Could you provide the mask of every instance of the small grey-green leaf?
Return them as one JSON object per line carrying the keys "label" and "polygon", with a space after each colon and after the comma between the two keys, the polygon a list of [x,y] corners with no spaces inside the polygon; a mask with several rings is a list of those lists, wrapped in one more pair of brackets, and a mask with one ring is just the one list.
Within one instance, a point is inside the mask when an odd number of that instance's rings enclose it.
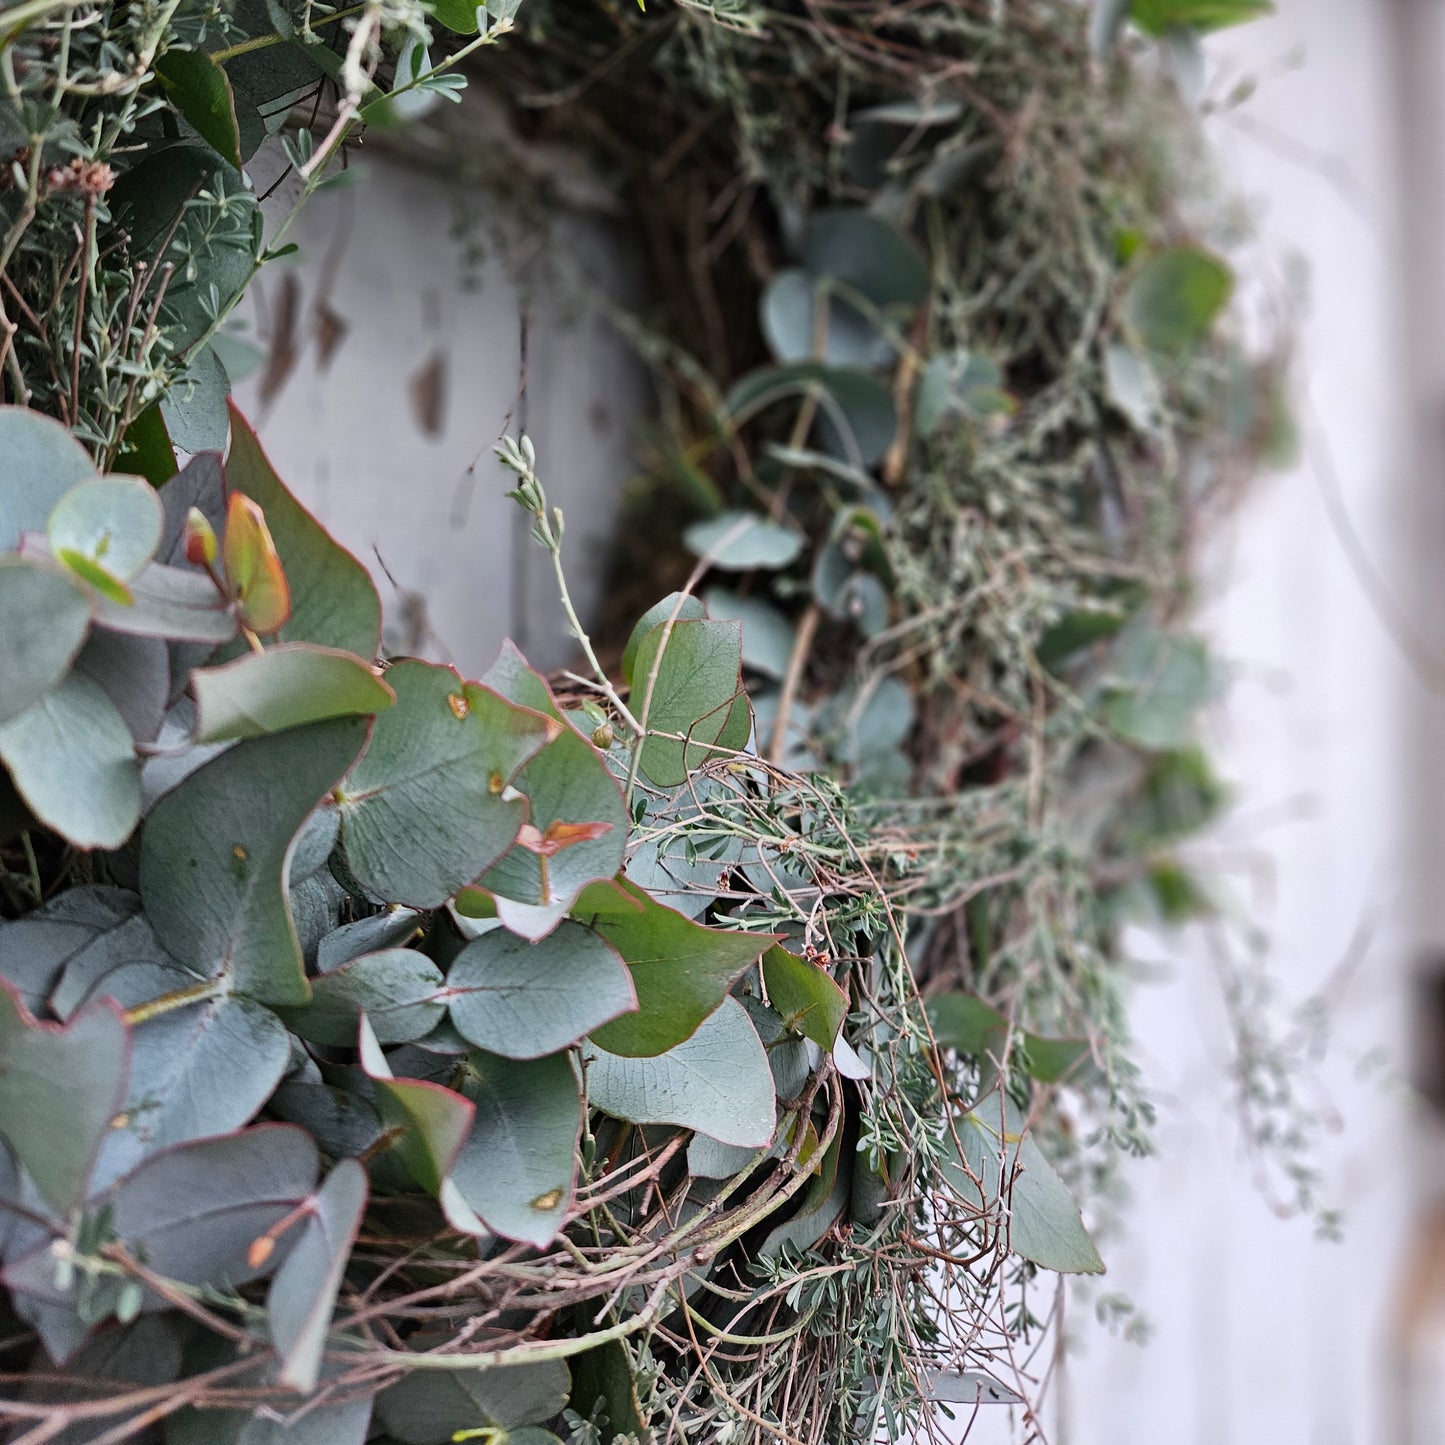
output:
{"label": "small grey-green leaf", "polygon": [[445,986],[451,1018],[459,1032],[478,1047],[514,1059],[536,1058],[562,1050],[611,1019],[637,1008],[637,998],[629,971],[615,949],[595,933],[575,922],[564,921],[547,937],[534,943],[499,928],[468,943],[451,965]]}
{"label": "small grey-green leaf", "polygon": [[67,572],[36,560],[0,555],[0,677],[5,680],[0,692],[0,725],[21,714],[61,681],[84,643],[90,624],[91,603]]}
{"label": "small grey-green leaf", "polygon": [[0,725],[0,756],[22,798],[37,818],[80,848],[118,848],[129,836],[140,816],[140,773],[129,728],[104,691],[87,676],[74,671],[23,713]]}
{"label": "small grey-green leaf", "polygon": [[88,561],[121,583],[130,583],[152,559],[161,540],[164,519],[162,507],[154,489],[138,477],[108,476],[74,486],[56,503],[47,521],[47,540],[54,555],[74,554]]}
{"label": "small grey-green leaf", "polygon": [[111,1003],[96,1003],[62,1026],[38,1022],[24,1007],[12,986],[0,979],[0,1132],[49,1204],[62,1216],[85,1198],[91,1170],[102,1139],[123,1102],[130,1061],[129,1032],[118,1010]]}
{"label": "small grey-green leaf", "polygon": [[572,1202],[575,1183],[575,1151],[582,1120],[581,1098],[570,1057],[563,1052],[532,1060],[513,1060],[482,1052],[470,1055],[463,1090],[476,1106],[475,1120],[451,1171],[442,1202],[454,1227],[476,1231],[473,1213],[491,1232],[541,1248],[549,1244],[565,1221]]}
{"label": "small grey-green leaf", "polygon": [[689,527],[684,534],[685,543],[694,554],[707,560],[711,566],[725,570],[778,569],[785,567],[799,556],[802,544],[796,533],[758,513],[743,511],[729,511]]}
{"label": "small grey-green leaf", "polygon": [[267,1317],[270,1336],[281,1360],[280,1383],[307,1394],[316,1387],[320,1373],[323,1349],[345,1266],[365,1209],[367,1194],[367,1171],[354,1160],[342,1160],[334,1167],[313,1199],[299,1239],[294,1243],[273,1280],[267,1298]]}
{"label": "small grey-green leaf", "polygon": [[615,1117],[639,1124],[667,1124],[694,1129],[724,1143],[760,1149],[770,1144],[775,1126],[774,1082],[765,1051],[743,1007],[730,996],[691,1036],[666,1053],[653,1057],[631,1058],[608,1054],[591,1042],[583,1047],[589,1103]]}
{"label": "small grey-green leaf", "polygon": [[440,969],[426,956],[414,950],[396,947],[365,954],[319,975],[312,983],[312,998],[306,1005],[281,1011],[289,1026],[301,1037],[316,1043],[354,1047],[361,1012],[365,1012],[381,1044],[407,1043],[425,1036],[445,1014],[447,1005],[442,996],[445,982]]}
{"label": "small grey-green leaf", "polygon": [[94,477],[96,469],[90,456],[65,426],[31,409],[14,406],[0,406],[0,554],[17,550],[23,533],[43,532],[53,507],[69,489]]}

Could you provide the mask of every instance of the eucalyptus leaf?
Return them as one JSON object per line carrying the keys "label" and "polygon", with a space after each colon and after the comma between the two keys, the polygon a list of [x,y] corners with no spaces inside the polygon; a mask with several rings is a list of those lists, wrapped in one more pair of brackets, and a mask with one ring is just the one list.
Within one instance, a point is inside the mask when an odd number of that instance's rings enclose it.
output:
{"label": "eucalyptus leaf", "polygon": [[635,674],[637,654],[644,639],[660,625],[669,622],[704,619],[708,614],[702,601],[693,595],[674,592],[649,608],[635,625],[622,654],[621,666],[624,679],[629,687],[638,687],[638,679]]}
{"label": "eucalyptus leaf", "polygon": [[153,557],[162,537],[163,511],[154,489],[147,482],[135,477],[110,476],[89,481],[72,488],[56,503],[47,521],[47,540],[52,553],[75,571],[77,559],[86,562],[120,584],[131,582]]}
{"label": "eucalyptus leaf", "polygon": [[498,929],[468,943],[450,966],[445,991],[452,1021],[462,1035],[480,1048],[514,1059],[537,1058],[564,1049],[610,1020],[638,1007],[631,975],[616,950],[597,934],[569,920],[541,941],[531,942]]}
{"label": "eucalyptus leaf", "polygon": [[758,513],[739,511],[729,511],[690,526],[684,534],[685,543],[692,552],[713,567],[726,570],[778,569],[788,566],[801,553],[801,540],[792,530]]}
{"label": "eucalyptus leaf", "polygon": [[1232,294],[1234,280],[1232,270],[1216,256],[1197,248],[1176,247],[1161,251],[1149,259],[1131,282],[1124,300],[1124,314],[1130,326],[1149,349],[1166,354],[1178,353],[1199,345],[1206,339],[1216,318]]}
{"label": "eucalyptus leaf", "polygon": [[622,1015],[592,1032],[594,1041],[612,1053],[630,1056],[658,1055],[682,1042],[724,1003],[733,984],[775,940],[774,935],[742,933],[706,927],[660,904],[632,883],[620,882],[590,887],[579,900],[574,914],[617,951],[628,966],[638,1001],[638,1012]]}
{"label": "eucalyptus leaf", "polygon": [[743,1007],[729,997],[686,1040],[657,1057],[625,1057],[606,1052],[593,1042],[583,1047],[588,1102],[604,1112],[636,1124],[666,1124],[698,1130],[723,1143],[762,1149],[771,1142],[775,1125],[774,1083],[766,1054]]}
{"label": "eucalyptus leaf", "polygon": [[76,669],[99,685],[124,720],[136,744],[149,744],[157,738],[164,720],[170,693],[169,649],[162,640],[101,630],[93,632],[75,660]]}
{"label": "eucalyptus leaf", "polygon": [[235,638],[239,624],[229,603],[204,573],[152,562],[129,587],[129,601],[120,601],[100,595],[95,600],[95,620],[100,627],[127,634],[215,646]]}
{"label": "eucalyptus leaf", "polygon": [[85,1010],[62,1026],[38,1022],[25,1008],[13,986],[0,979],[0,1132],[49,1204],[62,1217],[84,1198],[100,1143],[123,1102],[130,1065],[130,1034],[117,1008],[103,1001]]}
{"label": "eucalyptus leaf", "polygon": [[0,693],[0,726],[23,713],[62,680],[79,652],[89,630],[92,603],[64,571],[40,561],[0,555],[0,677],[5,681]]}
{"label": "eucalyptus leaf", "polygon": [[641,639],[634,664],[633,709],[649,732],[641,746],[640,770],[656,785],[667,788],[685,783],[689,773],[706,759],[726,728],[735,698],[741,690],[741,628],[734,623],[698,619],[677,621],[669,630],[664,622]]}
{"label": "eucalyptus leaf", "polygon": [[359,1056],[362,1069],[371,1081],[384,1125],[400,1132],[394,1150],[415,1183],[434,1194],[440,1191],[472,1127],[475,1111],[470,1101],[434,1082],[395,1077],[369,1022],[363,1014],[359,1028]]}
{"label": "eucalyptus leaf", "polygon": [[18,715],[0,725],[0,757],[21,797],[35,817],[80,848],[118,848],[129,836],[140,816],[140,772],[130,732],[123,718],[98,684],[83,674],[72,672],[55,688]]}
{"label": "eucalyptus leaf", "polygon": [[324,1344],[343,1274],[367,1201],[367,1177],[364,1168],[354,1160],[342,1160],[334,1167],[310,1202],[302,1231],[271,1282],[266,1305],[269,1334],[280,1359],[279,1382],[306,1394],[318,1383]]}
{"label": "eucalyptus leaf", "polygon": [[266,1004],[300,1004],[310,997],[299,942],[287,899],[289,863],[293,841],[319,800],[336,786],[364,745],[368,724],[365,718],[345,718],[238,743],[192,773],[155,805],[143,834],[140,865],[141,891],[159,939],[178,959],[210,977],[228,971],[237,990]]}
{"label": "eucalyptus leaf", "polygon": [[66,427],[34,410],[13,406],[0,406],[0,555],[17,550],[23,533],[43,533],[52,509],[68,490],[96,476],[94,461]]}
{"label": "eucalyptus leaf", "polygon": [[761,958],[762,974],[770,1001],[789,1029],[809,1037],[827,1053],[832,1050],[849,1010],[847,994],[819,965],[789,952],[780,946],[773,946]]}
{"label": "eucalyptus leaf", "polygon": [[224,451],[229,430],[228,400],[230,393],[230,377],[214,346],[208,345],[191,355],[184,373],[162,398],[161,409],[168,432],[168,441],[190,453]]}
{"label": "eucalyptus leaf", "polygon": [[[390,1435],[405,1445],[449,1445],[457,1431],[489,1427],[506,1432],[555,1417],[568,1402],[569,1374],[565,1360],[550,1360],[529,1364],[480,1369],[473,1365],[451,1370],[412,1370],[376,1398],[376,1413]],[[428,1349],[445,1344],[444,1336],[412,1336],[411,1348]]]}
{"label": "eucalyptus leaf", "polygon": [[531,849],[513,845],[481,879],[481,885],[493,893],[505,910],[505,899],[538,908],[534,922],[524,927],[511,910],[507,926],[536,938],[556,926],[586,884],[614,876],[622,866],[627,834],[628,814],[620,788],[595,745],[563,715],[544,680],[531,668],[509,642],[483,681],[509,700],[555,720],[560,730],[517,774],[514,786],[527,797],[528,822],[541,837]]}
{"label": "eucalyptus leaf", "polygon": [[288,1025],[305,1040],[342,1047],[355,1044],[360,1015],[365,1012],[380,1044],[406,1043],[424,1037],[445,1016],[444,977],[434,962],[415,950],[396,947],[368,953],[337,966],[313,979],[311,1001],[299,1007],[282,1010]]}
{"label": "eucalyptus leaf", "polygon": [[[155,1154],[115,1185],[108,1197],[115,1234],[158,1275],[184,1285],[234,1287],[267,1271],[273,1255],[260,1258],[252,1246],[312,1193],[320,1163],[315,1144],[304,1131],[286,1124],[260,1124],[236,1133],[177,1146]],[[153,1296],[151,1308],[163,1302]]]}
{"label": "eucalyptus leaf", "polygon": [[342,839],[355,878],[380,898],[419,907],[436,907],[484,872],[515,841],[527,813],[522,798],[504,795],[523,765],[560,731],[562,724],[540,713],[516,706],[488,687],[464,681],[450,668],[407,659],[385,673],[398,702],[378,716],[369,748],[341,791]]}
{"label": "eucalyptus leaf", "polygon": [[354,654],[308,644],[294,643],[272,647],[260,653],[250,652],[227,665],[194,671],[190,682],[197,706],[197,742],[213,742],[261,735],[337,717],[377,713],[395,703],[395,692]]}
{"label": "eucalyptus leaf", "polygon": [[769,602],[753,596],[744,596],[719,588],[709,588],[704,597],[709,616],[719,620],[738,622],[742,628],[741,645],[741,660],[744,667],[768,677],[780,679],[785,675],[795,642],[795,628],[786,616]]}
{"label": "eucalyptus leaf", "polygon": [[945,1160],[944,1172],[959,1197],[972,1208],[986,1212],[996,1219],[1010,1251],[1044,1268],[1063,1273],[1102,1273],[1105,1266],[1083,1225],[1077,1203],[1031,1137],[1022,1133],[1023,1121],[1011,1104],[1001,1117],[996,1095],[954,1123],[967,1169],[960,1166],[956,1152],[952,1161]]}
{"label": "eucalyptus leaf", "polygon": [[225,466],[228,486],[250,498],[261,507],[291,589],[291,612],[278,637],[282,642],[310,642],[352,653],[369,662],[376,654],[380,640],[380,601],[366,569],[332,538],[281,483],[248,423],[231,405],[231,449]]}
{"label": "eucalyptus leaf", "polygon": [[41,1014],[68,961],[99,938],[122,926],[137,915],[141,903],[137,895],[115,887],[85,885],[58,894],[46,904],[16,920],[0,921],[0,977],[12,984],[24,1006],[33,1014]]}
{"label": "eucalyptus leaf", "polygon": [[[481,1052],[468,1056],[463,1090],[476,1107],[475,1119],[452,1168],[442,1199],[453,1226],[473,1230],[472,1214],[491,1232],[540,1248],[547,1246],[564,1224],[574,1196],[576,1144],[582,1121],[582,1103],[571,1059],[563,1052],[532,1060],[518,1060]],[[466,1214],[454,1208],[457,1200],[466,1206]]]}

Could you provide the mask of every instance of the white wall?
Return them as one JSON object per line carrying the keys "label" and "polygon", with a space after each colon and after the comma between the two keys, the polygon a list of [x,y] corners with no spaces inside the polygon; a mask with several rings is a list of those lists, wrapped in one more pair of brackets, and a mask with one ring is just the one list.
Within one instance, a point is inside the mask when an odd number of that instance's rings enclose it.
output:
{"label": "white wall", "polygon": [[[1238,792],[1237,810],[1205,852],[1234,871],[1242,917],[1259,928],[1283,1005],[1325,989],[1358,940],[1358,961],[1333,998],[1334,1040],[1307,1097],[1339,1123],[1318,1153],[1323,1195],[1344,1210],[1343,1243],[1317,1242],[1307,1221],[1279,1222],[1258,1194],[1230,1112],[1229,1038],[1210,941],[1147,940],[1144,951],[1163,960],[1169,982],[1139,989],[1133,1014],[1141,1049],[1163,1103],[1159,1158],[1136,1168],[1125,1237],[1110,1248],[1108,1287],[1129,1293],[1157,1327],[1147,1349],[1092,1334],[1069,1367],[1066,1445],[1395,1445],[1384,1341],[1411,1218],[1415,1135],[1399,1073],[1405,1068],[1405,986],[1422,880],[1408,853],[1411,812],[1429,789],[1406,737],[1441,738],[1440,700],[1416,683],[1390,639],[1341,538],[1335,490],[1363,551],[1407,604],[1427,616],[1441,594],[1405,592],[1416,496],[1436,485],[1407,466],[1406,364],[1394,306],[1403,299],[1410,327],[1439,322],[1399,290],[1396,86],[1386,3],[1375,0],[1280,0],[1277,17],[1219,36],[1210,46],[1216,95],[1248,73],[1260,84],[1241,114],[1209,123],[1227,180],[1249,199],[1260,230],[1247,262],[1255,286],[1278,296],[1292,252],[1307,263],[1310,301],[1299,320],[1298,401],[1305,446],[1298,468],[1258,485],[1213,548],[1204,625],[1236,668],[1236,682],[1213,727],[1216,756]],[[1438,556],[1438,529],[1413,541]]]}
{"label": "white wall", "polygon": [[[572,660],[549,560],[529,539],[525,517],[503,494],[511,483],[491,454],[499,435],[527,423],[551,501],[565,508],[569,581],[584,618],[596,604],[617,493],[632,468],[635,419],[642,413],[643,381],[639,368],[587,298],[591,286],[620,300],[635,293],[630,236],[608,220],[557,213],[554,239],[494,235],[493,221],[518,219],[484,191],[467,194],[465,236],[456,235],[464,187],[407,155],[363,148],[364,182],[314,196],[285,238],[300,243],[301,255],[266,270],[247,302],[247,320],[264,344],[273,344],[287,275],[297,284],[295,366],[269,404],[262,397],[264,368],[236,387],[238,405],[254,421],[280,475],[372,571],[382,596],[393,647],[455,664],[470,676],[485,670],[508,635],[545,671]],[[430,369],[441,393],[440,424],[434,431],[422,424],[413,394]],[[317,348],[318,302],[345,328],[324,366]],[[463,114],[484,147],[501,121],[476,97]],[[268,153],[252,166],[262,185],[281,165]],[[284,184],[267,207],[273,226],[288,206]],[[519,398],[523,325],[527,336],[526,395]]]}

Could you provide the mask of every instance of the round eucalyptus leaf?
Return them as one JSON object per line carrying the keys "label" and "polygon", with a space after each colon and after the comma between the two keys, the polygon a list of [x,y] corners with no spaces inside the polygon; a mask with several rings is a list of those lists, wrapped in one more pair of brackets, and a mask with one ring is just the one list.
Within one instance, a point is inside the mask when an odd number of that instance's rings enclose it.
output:
{"label": "round eucalyptus leaf", "polygon": [[135,579],[154,555],[160,543],[164,524],[164,511],[155,490],[140,478],[113,476],[87,481],[71,489],[55,504],[47,523],[47,539],[53,554],[65,561],[80,557],[123,585]]}
{"label": "round eucalyptus leaf", "polygon": [[928,268],[921,253],[898,229],[879,217],[862,210],[836,209],[816,213],[809,226],[805,243],[805,265],[808,272],[847,287],[880,308],[896,308],[907,311],[917,307],[927,298],[929,283]]}
{"label": "round eucalyptus leaf", "polygon": [[37,561],[15,557],[0,557],[0,714],[0,725],[21,714],[61,681],[82,646],[89,628],[91,609],[88,599],[65,572]]}
{"label": "round eucalyptus leaf", "polygon": [[141,798],[139,770],[129,727],[99,685],[81,673],[74,672],[22,714],[0,725],[0,755],[21,797],[37,818],[78,847],[119,848],[139,820]]}
{"label": "round eucalyptus leaf", "polygon": [[801,553],[801,541],[792,530],[757,513],[741,511],[727,511],[718,516],[689,526],[684,535],[685,543],[694,554],[707,560],[713,567],[726,570],[779,569],[788,566]]}
{"label": "round eucalyptus leaf", "polygon": [[1189,247],[1176,247],[1161,251],[1146,262],[1129,287],[1124,303],[1124,315],[1130,326],[1149,349],[1162,353],[1179,353],[1203,343],[1234,288],[1234,274],[1226,263],[1206,251]]}
{"label": "round eucalyptus leaf", "polygon": [[564,921],[542,941],[530,942],[504,930],[495,930],[467,944],[452,965],[445,986],[452,1021],[459,1032],[477,1046],[510,1058],[535,1058],[564,1049],[609,1020],[638,1007],[631,976],[618,953],[595,933],[574,922]]}
{"label": "round eucalyptus leaf", "polygon": [[20,407],[0,406],[0,554],[17,549],[22,533],[43,532],[52,509],[67,491],[97,474],[91,457],[63,425],[34,411]]}

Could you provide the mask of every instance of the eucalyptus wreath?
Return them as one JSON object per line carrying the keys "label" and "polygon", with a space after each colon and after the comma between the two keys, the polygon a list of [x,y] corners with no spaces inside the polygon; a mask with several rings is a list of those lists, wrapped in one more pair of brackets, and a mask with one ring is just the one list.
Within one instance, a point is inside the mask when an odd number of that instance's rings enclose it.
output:
{"label": "eucalyptus wreath", "polygon": [[[985,1409],[1015,1407],[1037,1439],[1067,1277],[1104,1270],[1090,1228],[1117,1157],[1147,1149],[1150,1112],[1123,1024],[1120,929],[1132,918],[1190,918],[1209,904],[1176,848],[1223,800],[1194,730],[1219,670],[1185,624],[1195,529],[1282,435],[1277,358],[1247,355],[1228,334],[1229,266],[1188,218],[1189,84],[1201,31],[1261,12],[1259,0],[1138,0],[1086,10],[1068,0],[816,0],[462,4],[23,0],[0,21],[0,928],[0,1408],[15,1441],[370,1442],[821,1441],[936,1438]],[[660,415],[632,498],[649,527],[623,525],[614,615],[594,643],[567,592],[564,519],[526,436],[498,446],[579,646],[576,669],[546,680],[509,645],[482,679],[381,651],[380,603],[365,571],[293,497],[227,395],[228,317],[256,270],[285,253],[286,218],[265,238],[248,162],[266,142],[284,147],[296,212],[363,127],[424,124],[472,72],[503,91],[521,117],[584,140],[627,184],[657,282],[649,310],[615,317],[656,375]]]}

